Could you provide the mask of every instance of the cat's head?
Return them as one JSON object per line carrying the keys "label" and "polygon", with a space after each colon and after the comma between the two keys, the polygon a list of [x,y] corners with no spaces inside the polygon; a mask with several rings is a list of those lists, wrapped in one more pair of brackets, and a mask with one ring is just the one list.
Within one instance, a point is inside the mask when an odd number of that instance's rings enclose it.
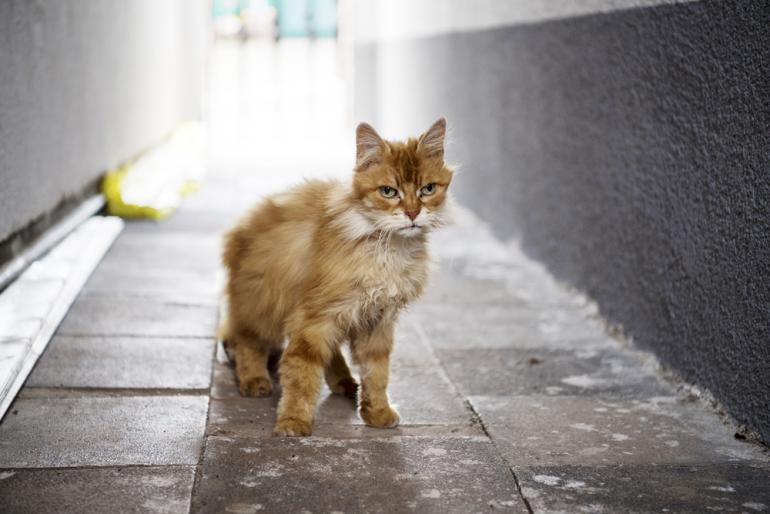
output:
{"label": "cat's head", "polygon": [[446,119],[440,118],[419,138],[411,138],[404,142],[385,141],[369,124],[363,123],[358,126],[356,132],[356,142],[357,156],[353,187],[354,194],[359,201],[359,211],[377,231],[404,237],[414,237],[444,225],[448,222],[448,189],[454,172],[444,163],[444,145],[446,129]]}

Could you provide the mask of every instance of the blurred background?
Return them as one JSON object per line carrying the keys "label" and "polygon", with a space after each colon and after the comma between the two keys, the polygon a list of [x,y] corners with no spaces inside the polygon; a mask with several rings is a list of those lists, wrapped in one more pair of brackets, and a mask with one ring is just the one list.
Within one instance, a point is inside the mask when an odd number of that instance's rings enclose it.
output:
{"label": "blurred background", "polygon": [[419,134],[440,116],[447,115],[451,129],[447,160],[461,165],[453,192],[503,239],[514,241],[555,275],[597,301],[603,316],[689,381],[709,389],[737,419],[770,438],[770,163],[770,7],[763,1],[586,0],[582,1],[407,0],[136,0],[121,2],[102,0],[4,0],[0,12],[0,263],[10,262],[33,239],[98,191],[103,177],[161,146],[179,127],[193,122],[199,129],[206,178],[188,206],[208,213],[200,222],[225,225],[260,196],[306,176],[348,177],[353,165],[355,123],[367,120],[389,139]]}

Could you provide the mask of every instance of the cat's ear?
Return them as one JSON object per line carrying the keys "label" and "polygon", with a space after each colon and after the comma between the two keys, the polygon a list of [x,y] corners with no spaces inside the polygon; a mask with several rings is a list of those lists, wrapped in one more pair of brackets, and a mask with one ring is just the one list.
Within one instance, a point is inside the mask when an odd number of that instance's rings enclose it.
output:
{"label": "cat's ear", "polygon": [[419,149],[426,157],[439,159],[443,159],[444,153],[444,148],[446,129],[446,119],[442,117],[435,121],[431,126],[419,139]]}
{"label": "cat's ear", "polygon": [[375,164],[382,162],[384,152],[386,148],[386,143],[379,135],[372,126],[366,123],[360,123],[356,130],[356,170],[361,171]]}

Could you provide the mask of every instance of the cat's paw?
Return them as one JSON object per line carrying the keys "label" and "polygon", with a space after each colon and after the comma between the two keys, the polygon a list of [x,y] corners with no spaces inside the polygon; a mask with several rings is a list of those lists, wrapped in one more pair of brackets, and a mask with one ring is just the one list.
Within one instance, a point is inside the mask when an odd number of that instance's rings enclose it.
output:
{"label": "cat's paw", "polygon": [[272,384],[270,378],[259,376],[257,377],[253,377],[246,379],[238,379],[238,384],[240,395],[247,397],[269,397],[272,393]]}
{"label": "cat's paw", "polygon": [[330,390],[335,394],[341,395],[354,400],[357,399],[358,393],[359,384],[352,378],[345,378],[339,380],[336,384],[330,385]]}
{"label": "cat's paw", "polygon": [[283,419],[279,419],[273,432],[275,436],[286,436],[290,437],[309,436],[312,434],[312,429],[311,422],[307,422],[296,418],[287,418]]}
{"label": "cat's paw", "polygon": [[397,411],[391,407],[388,407],[376,410],[370,409],[360,409],[359,413],[361,417],[367,425],[377,428],[393,428],[397,427],[400,421],[400,417]]}

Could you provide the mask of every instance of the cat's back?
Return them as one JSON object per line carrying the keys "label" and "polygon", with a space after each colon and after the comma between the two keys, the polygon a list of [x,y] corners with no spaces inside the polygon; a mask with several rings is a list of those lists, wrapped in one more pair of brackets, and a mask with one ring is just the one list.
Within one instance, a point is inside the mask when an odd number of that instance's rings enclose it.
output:
{"label": "cat's back", "polygon": [[329,190],[337,187],[337,183],[330,181],[308,180],[285,191],[267,197],[241,219],[225,236],[224,264],[232,271],[251,263],[250,268],[268,268],[272,259],[306,261],[311,244],[325,209],[325,198]]}

